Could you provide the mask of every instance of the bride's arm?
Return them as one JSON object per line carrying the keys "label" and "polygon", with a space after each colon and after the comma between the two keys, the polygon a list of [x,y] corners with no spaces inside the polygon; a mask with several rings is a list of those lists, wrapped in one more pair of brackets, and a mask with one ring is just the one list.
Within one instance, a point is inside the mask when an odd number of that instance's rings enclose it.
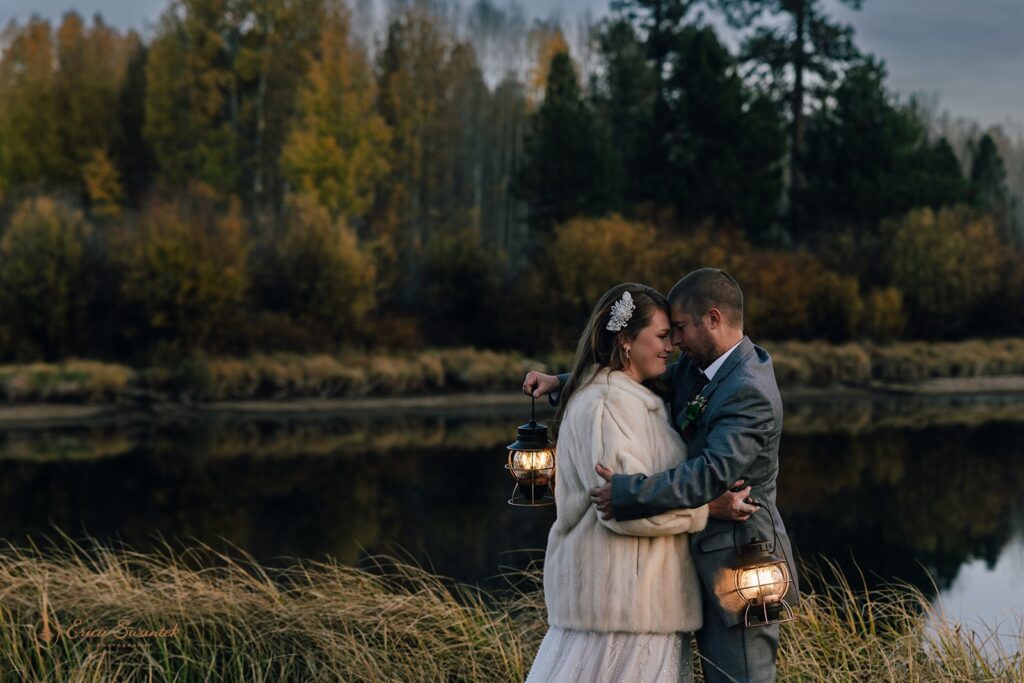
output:
{"label": "bride's arm", "polygon": [[600,511],[595,507],[592,512],[597,515],[599,522],[613,532],[623,535],[647,537],[667,536],[685,533],[694,533],[705,529],[708,517],[708,506],[704,505],[699,508],[671,510],[650,517],[626,521],[606,520],[602,519]]}
{"label": "bride's arm", "polygon": [[[633,453],[632,445],[640,443],[638,435],[633,431],[629,415],[616,415],[606,404],[599,419],[594,426],[602,431],[600,442],[604,446],[595,456],[595,464],[600,461],[617,472],[628,473],[639,473],[649,469]],[[692,509],[673,509],[649,517],[625,521],[603,520],[600,511],[594,506],[593,512],[601,524],[613,532],[624,535],[649,537],[666,536],[700,531],[706,526],[708,515],[708,505]],[[642,413],[632,417],[643,419]]]}

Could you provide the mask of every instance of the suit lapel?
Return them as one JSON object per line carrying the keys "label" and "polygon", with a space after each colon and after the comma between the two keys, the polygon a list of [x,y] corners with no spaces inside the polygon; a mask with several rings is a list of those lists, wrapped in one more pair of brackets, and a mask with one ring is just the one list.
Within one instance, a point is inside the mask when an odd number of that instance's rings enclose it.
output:
{"label": "suit lapel", "polygon": [[744,336],[739,345],[729,356],[715,374],[713,379],[705,386],[701,393],[705,397],[709,397],[726,378],[749,354],[753,352],[753,344],[746,335]]}

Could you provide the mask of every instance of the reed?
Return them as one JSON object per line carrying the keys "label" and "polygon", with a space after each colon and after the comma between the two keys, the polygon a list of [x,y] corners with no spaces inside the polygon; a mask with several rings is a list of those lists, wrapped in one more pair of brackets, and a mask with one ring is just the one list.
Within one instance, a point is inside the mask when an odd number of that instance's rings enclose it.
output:
{"label": "reed", "polygon": [[[352,398],[419,395],[452,392],[515,392],[527,370],[567,372],[569,353],[552,353],[531,359],[516,352],[455,348],[401,353],[344,352],[338,355],[257,354],[243,358],[194,356],[170,367],[158,366],[135,371],[125,366],[91,361],[73,360],[58,364],[0,365],[0,400],[10,403],[58,401],[71,402],[128,402],[141,393],[146,399],[199,401],[307,398]],[[867,388],[896,384],[912,384],[932,379],[1024,375],[1024,338],[937,343],[905,342],[883,345],[868,343],[830,344],[826,342],[785,341],[763,343],[772,355],[779,384],[783,389],[852,387]]]}
{"label": "reed", "polygon": [[[242,553],[224,554],[203,546],[145,554],[96,544],[76,544],[65,537],[59,551],[9,546],[0,549],[0,673],[13,680],[94,682],[99,681],[522,681],[546,628],[538,571],[516,575],[506,591],[491,594],[438,577],[423,569],[398,560],[379,558],[369,568],[354,568],[331,561],[298,561],[284,569],[267,570]],[[917,589],[905,585],[877,591],[856,591],[841,577],[821,592],[806,595],[798,610],[799,620],[782,628],[779,681],[1024,681],[1024,662],[999,648],[993,633],[976,633],[941,617]],[[132,629],[166,633],[123,639],[80,636],[83,628],[108,629],[130,620]]]}

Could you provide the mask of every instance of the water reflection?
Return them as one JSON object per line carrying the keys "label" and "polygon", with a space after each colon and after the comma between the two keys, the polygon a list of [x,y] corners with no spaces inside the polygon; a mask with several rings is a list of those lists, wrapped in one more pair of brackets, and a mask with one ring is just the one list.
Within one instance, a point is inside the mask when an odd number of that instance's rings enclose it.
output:
{"label": "water reflection", "polygon": [[[506,505],[513,484],[504,469],[505,448],[522,416],[516,412],[475,417],[229,419],[219,418],[0,431],[0,537],[18,541],[53,533],[53,527],[146,548],[159,534],[168,539],[196,539],[221,549],[224,540],[271,564],[283,557],[331,557],[353,564],[374,553],[407,552],[446,575],[492,585],[502,566],[523,566],[528,556],[509,551],[543,548],[553,509],[527,510]],[[933,594],[929,573],[941,587],[951,585],[963,565],[976,557],[992,564],[1022,521],[1012,514],[1024,488],[1024,400],[984,396],[976,399],[790,402],[783,444],[779,502],[802,558],[832,557],[847,571],[863,570],[870,585],[902,578]]]}

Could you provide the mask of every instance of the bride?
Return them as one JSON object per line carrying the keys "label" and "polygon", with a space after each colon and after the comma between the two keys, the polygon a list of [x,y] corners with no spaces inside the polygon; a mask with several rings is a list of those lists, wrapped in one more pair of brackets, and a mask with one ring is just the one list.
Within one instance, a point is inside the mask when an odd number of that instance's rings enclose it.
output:
{"label": "bride", "polygon": [[663,400],[651,389],[666,370],[672,350],[668,303],[662,295],[647,286],[629,283],[615,286],[600,298],[578,343],[569,380],[562,391],[556,423],[558,462],[555,491],[558,516],[549,534],[544,571],[544,588],[549,626],[527,679],[528,683],[559,681],[692,681],[690,634],[702,626],[700,583],[690,556],[687,534],[702,530],[707,522],[708,508],[672,510],[649,518],[627,521],[604,520],[588,498],[588,489],[602,483],[594,468],[599,463],[621,473],[652,473],[672,468],[687,457],[684,443],[670,425]]}

